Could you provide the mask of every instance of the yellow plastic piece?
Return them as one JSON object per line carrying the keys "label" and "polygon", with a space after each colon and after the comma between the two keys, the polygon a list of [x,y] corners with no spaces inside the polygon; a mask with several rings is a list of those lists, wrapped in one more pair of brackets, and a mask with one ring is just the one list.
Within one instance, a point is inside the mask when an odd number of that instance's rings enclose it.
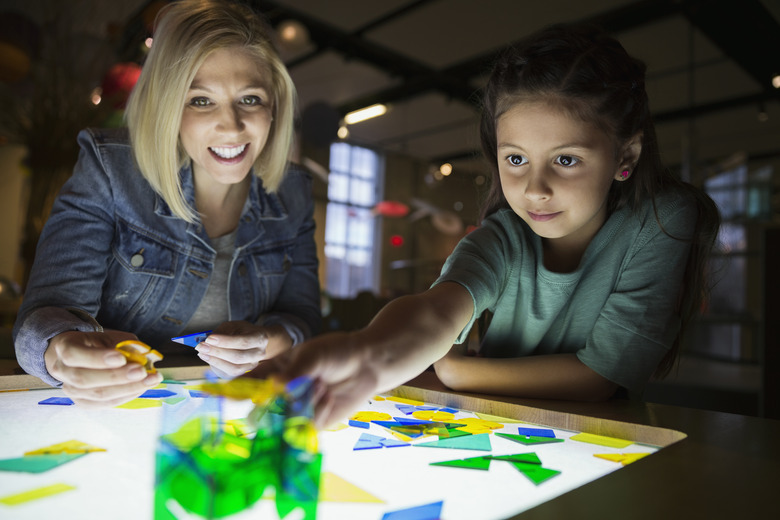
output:
{"label": "yellow plastic piece", "polygon": [[154,363],[163,359],[163,356],[157,351],[151,348],[143,342],[136,340],[128,340],[118,343],[114,348],[125,356],[129,361],[138,363],[142,365],[148,373],[153,374],[157,372]]}
{"label": "yellow plastic piece", "polygon": [[248,399],[257,404],[266,402],[283,392],[285,388],[283,384],[271,379],[259,379],[239,377],[231,380],[221,380],[214,382],[208,382],[192,387],[196,389],[213,395],[227,397],[232,399],[243,400]]}
{"label": "yellow plastic piece", "polygon": [[386,413],[373,411],[358,411],[349,419],[364,422],[370,422],[375,420],[384,421],[388,421],[392,419],[391,415]]}
{"label": "yellow plastic piece", "polygon": [[624,448],[634,443],[633,441],[592,434],[583,432],[572,436],[569,438],[572,440],[615,448]]}
{"label": "yellow plastic piece", "polygon": [[28,491],[7,496],[0,498],[0,503],[7,505],[12,506],[39,499],[43,498],[64,492],[76,489],[75,487],[67,484],[59,483],[34,489]]}
{"label": "yellow plastic piece", "polygon": [[594,454],[594,457],[600,458],[614,462],[620,463],[625,466],[651,454],[649,453],[625,453],[621,454]]}
{"label": "yellow plastic piece", "polygon": [[451,421],[454,419],[454,415],[452,413],[439,411],[429,410],[419,410],[412,413],[412,416],[416,418],[421,420],[442,421]]}
{"label": "yellow plastic piece", "polygon": [[62,454],[73,454],[106,451],[105,449],[76,440],[67,441],[23,453],[25,456]]}

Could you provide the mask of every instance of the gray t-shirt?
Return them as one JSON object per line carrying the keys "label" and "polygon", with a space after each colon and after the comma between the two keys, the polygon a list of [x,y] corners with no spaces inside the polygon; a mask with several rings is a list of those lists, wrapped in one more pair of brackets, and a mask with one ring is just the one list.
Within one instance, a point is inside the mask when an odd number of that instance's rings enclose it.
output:
{"label": "gray t-shirt", "polygon": [[226,235],[210,239],[213,246],[217,253],[214,267],[206,293],[185,328],[183,335],[212,329],[218,325],[229,320],[228,297],[227,298],[228,276],[233,255],[235,248],[236,230]]}
{"label": "gray t-shirt", "polygon": [[[640,393],[671,345],[679,330],[680,321],[675,312],[681,281],[690,247],[688,241],[672,238],[659,228],[651,202],[647,201],[636,213],[625,207],[611,215],[589,245],[577,269],[570,273],[551,272],[543,266],[542,240],[510,209],[500,210],[484,221],[482,226],[465,237],[447,260],[435,285],[444,281],[455,281],[469,290],[474,302],[473,318],[457,339],[463,343],[476,319],[486,310],[494,312],[480,351],[487,357],[517,357],[536,354],[576,353],[580,361],[604,377],[631,391]],[[690,239],[698,213],[694,201],[680,194],[670,193],[657,198],[658,217],[667,233],[675,237]]]}

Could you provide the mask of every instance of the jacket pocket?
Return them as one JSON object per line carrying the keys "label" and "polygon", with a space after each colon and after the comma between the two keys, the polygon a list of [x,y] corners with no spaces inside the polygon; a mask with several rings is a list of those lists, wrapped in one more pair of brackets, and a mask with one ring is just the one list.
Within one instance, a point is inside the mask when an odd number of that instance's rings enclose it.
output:
{"label": "jacket pocket", "polygon": [[117,224],[117,240],[113,252],[117,261],[129,272],[173,278],[175,274],[177,256],[176,252],[172,247],[153,235],[118,219]]}

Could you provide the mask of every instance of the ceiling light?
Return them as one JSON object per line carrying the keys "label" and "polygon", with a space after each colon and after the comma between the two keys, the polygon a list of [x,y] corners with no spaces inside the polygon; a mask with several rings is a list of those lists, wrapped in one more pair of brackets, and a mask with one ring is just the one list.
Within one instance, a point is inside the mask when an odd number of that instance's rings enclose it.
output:
{"label": "ceiling light", "polygon": [[772,79],[772,85],[776,88],[780,89],[780,74],[776,74]]}
{"label": "ceiling light", "polygon": [[340,139],[346,139],[349,135],[349,131],[346,125],[343,125],[338,128],[337,135]]}
{"label": "ceiling light", "polygon": [[383,115],[387,112],[387,107],[382,104],[376,104],[365,108],[348,113],[344,118],[344,122],[349,125],[357,123],[365,120]]}
{"label": "ceiling light", "polygon": [[441,165],[439,169],[440,173],[444,176],[449,176],[452,172],[453,169],[451,164],[449,163],[445,163]]}

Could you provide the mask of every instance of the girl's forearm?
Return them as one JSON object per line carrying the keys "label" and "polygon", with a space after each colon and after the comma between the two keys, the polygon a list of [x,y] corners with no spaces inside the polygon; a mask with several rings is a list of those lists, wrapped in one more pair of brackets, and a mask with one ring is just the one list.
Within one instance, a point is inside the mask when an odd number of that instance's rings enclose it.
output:
{"label": "girl's forearm", "polygon": [[473,311],[473,303],[470,295],[460,284],[445,282],[421,294],[402,297],[392,301],[380,311],[368,326],[355,334],[352,338],[366,357],[365,364],[375,366],[380,390],[388,390],[406,382],[420,373],[448,352],[458,335],[468,322]]}
{"label": "girl's forearm", "polygon": [[617,388],[616,384],[606,379],[579,361],[575,354],[554,354],[516,358],[479,358],[450,355],[437,362],[435,366],[437,374],[444,384],[454,390],[537,398],[595,401],[607,399],[612,396]]}

